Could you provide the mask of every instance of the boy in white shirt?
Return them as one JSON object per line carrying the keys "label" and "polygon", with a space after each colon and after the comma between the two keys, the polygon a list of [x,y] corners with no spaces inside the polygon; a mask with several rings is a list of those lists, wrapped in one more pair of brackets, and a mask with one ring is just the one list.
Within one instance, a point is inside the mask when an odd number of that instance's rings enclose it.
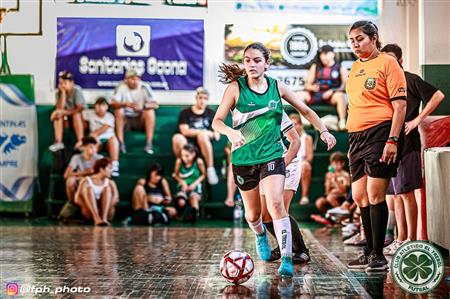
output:
{"label": "boy in white shirt", "polygon": [[116,131],[118,139],[120,143],[120,149],[122,153],[126,153],[126,149],[124,141],[124,129],[140,131],[145,128],[146,138],[146,144],[144,151],[149,154],[153,154],[153,142],[155,122],[155,111],[159,106],[156,102],[150,86],[146,83],[141,81],[140,76],[133,70],[130,69],[126,71],[124,82],[116,88],[115,92],[112,99],[111,105],[114,110],[114,114],[116,119]]}
{"label": "boy in white shirt", "polygon": [[115,121],[114,116],[108,111],[109,105],[106,99],[101,97],[96,100],[93,111],[92,109],[83,111],[83,119],[88,122],[89,126],[90,136],[94,137],[99,142],[99,151],[104,144],[106,147],[112,162],[112,176],[119,176],[119,143],[114,133]]}

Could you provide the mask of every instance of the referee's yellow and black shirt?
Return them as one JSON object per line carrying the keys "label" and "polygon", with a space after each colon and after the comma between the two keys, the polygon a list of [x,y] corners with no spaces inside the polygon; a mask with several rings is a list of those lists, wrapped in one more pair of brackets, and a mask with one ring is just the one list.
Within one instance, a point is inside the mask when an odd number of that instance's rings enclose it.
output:
{"label": "referee's yellow and black shirt", "polygon": [[356,60],[352,66],[346,86],[346,91],[349,98],[347,128],[350,133],[355,132],[364,131],[381,123],[392,119],[394,110],[391,101],[396,100],[406,100],[406,93],[407,87],[404,72],[397,61],[392,57],[384,53],[380,53],[377,57],[368,61]]}

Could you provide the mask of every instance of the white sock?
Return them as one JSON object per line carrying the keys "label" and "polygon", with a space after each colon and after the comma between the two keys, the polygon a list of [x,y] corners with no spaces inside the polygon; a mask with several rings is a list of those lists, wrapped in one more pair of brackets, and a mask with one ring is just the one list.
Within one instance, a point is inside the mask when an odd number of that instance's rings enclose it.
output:
{"label": "white sock", "polygon": [[292,257],[292,240],[291,225],[289,217],[285,217],[277,220],[273,220],[273,224],[276,236],[279,246],[281,254],[281,256],[285,256]]}
{"label": "white sock", "polygon": [[388,215],[388,220],[387,229],[393,231],[396,224],[395,213],[394,211],[389,210]]}
{"label": "white sock", "polygon": [[257,221],[252,223],[248,221],[247,222],[252,230],[255,234],[260,235],[264,233],[264,229],[262,219],[262,217],[260,217]]}

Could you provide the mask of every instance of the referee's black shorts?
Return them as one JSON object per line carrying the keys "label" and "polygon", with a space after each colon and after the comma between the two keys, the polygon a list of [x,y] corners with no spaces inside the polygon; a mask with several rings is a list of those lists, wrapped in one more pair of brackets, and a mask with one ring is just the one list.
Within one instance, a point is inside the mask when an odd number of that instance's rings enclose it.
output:
{"label": "referee's black shorts", "polygon": [[397,172],[398,162],[400,160],[402,151],[403,136],[400,136],[397,151],[397,158],[395,163],[388,164],[383,162],[380,162],[386,142],[389,137],[391,126],[391,121],[387,121],[366,130],[358,132],[349,133],[349,166],[352,182],[354,182],[361,178],[366,174],[370,177],[375,178],[384,178],[388,179],[396,176]]}

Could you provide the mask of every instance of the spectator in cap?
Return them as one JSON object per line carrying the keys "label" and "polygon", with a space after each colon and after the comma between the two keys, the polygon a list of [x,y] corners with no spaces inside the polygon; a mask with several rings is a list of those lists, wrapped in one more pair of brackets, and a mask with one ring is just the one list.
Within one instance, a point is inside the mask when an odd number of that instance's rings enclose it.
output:
{"label": "spectator in cap", "polygon": [[100,151],[102,147],[106,147],[109,154],[112,166],[112,176],[119,176],[119,143],[116,137],[114,129],[115,125],[115,120],[113,114],[108,111],[109,105],[107,101],[104,97],[100,97],[95,101],[94,109],[84,110],[83,113],[83,118],[88,122],[89,126],[90,136],[96,139]]}
{"label": "spectator in cap", "polygon": [[153,142],[155,122],[155,111],[159,106],[156,101],[151,87],[146,83],[141,81],[139,74],[130,68],[125,74],[124,82],[117,87],[113,96],[111,105],[114,110],[117,137],[120,144],[120,151],[126,154],[126,147],[124,141],[124,129],[140,131],[145,130],[146,138],[146,144],[143,150],[149,154],[153,154]]}
{"label": "spectator in cap", "polygon": [[206,172],[208,181],[209,184],[214,185],[218,183],[218,177],[214,167],[214,161],[212,141],[217,141],[220,139],[220,135],[212,130],[212,123],[215,113],[212,109],[208,108],[209,92],[203,87],[197,88],[195,97],[196,101],[194,105],[181,111],[179,115],[179,119],[178,123],[179,133],[175,134],[172,139],[173,151],[176,157],[180,158],[182,148],[189,143],[199,148],[202,155],[206,163],[207,168]]}
{"label": "spectator in cap", "polygon": [[304,91],[300,91],[300,95],[305,102],[309,105],[318,104],[329,104],[337,107],[338,116],[339,120],[337,126],[339,130],[345,130],[345,123],[347,107],[346,97],[344,91],[348,75],[346,70],[342,67],[340,63],[335,61],[335,55],[333,47],[329,45],[324,45],[319,50],[319,56],[316,63],[313,63],[310,68],[305,82]]}
{"label": "spectator in cap", "polygon": [[64,149],[63,136],[64,128],[70,126],[74,129],[77,141],[74,147],[78,148],[82,145],[83,131],[83,121],[81,113],[85,106],[85,99],[81,87],[74,84],[74,79],[72,74],[67,71],[61,71],[58,76],[58,89],[56,93],[56,108],[51,115],[50,119],[53,123],[54,131],[54,143],[48,148],[53,152],[55,152]]}

